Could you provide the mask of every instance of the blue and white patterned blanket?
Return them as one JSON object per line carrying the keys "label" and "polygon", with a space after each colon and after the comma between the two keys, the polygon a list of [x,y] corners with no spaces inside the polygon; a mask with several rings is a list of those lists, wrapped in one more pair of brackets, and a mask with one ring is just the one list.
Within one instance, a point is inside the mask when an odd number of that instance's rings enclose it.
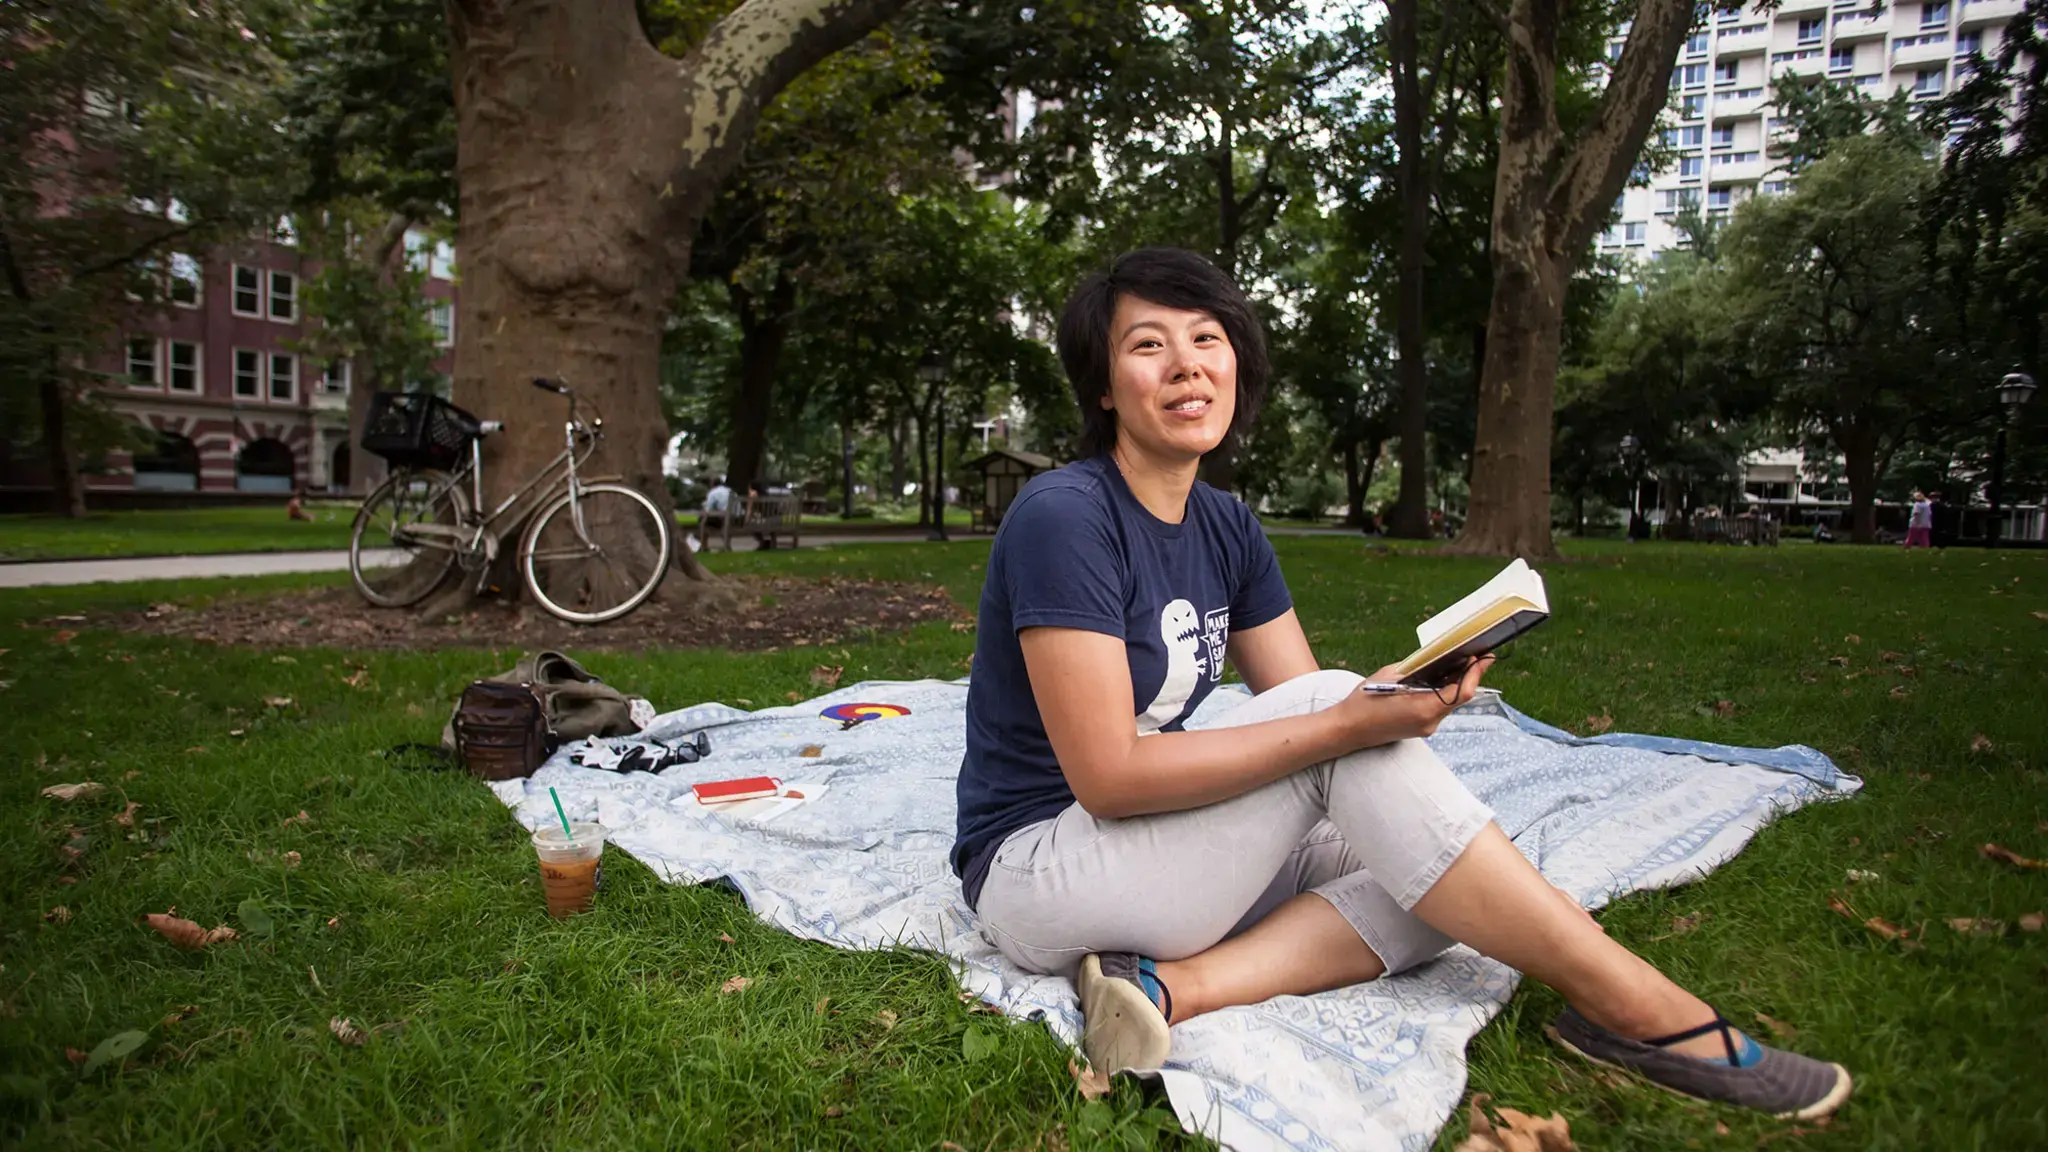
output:
{"label": "blue and white patterned blanket", "polygon": [[[1080,1019],[1070,983],[1019,971],[983,940],[945,861],[955,826],[955,780],[964,745],[965,680],[862,683],[801,704],[750,712],[710,703],[662,715],[640,738],[668,739],[708,728],[713,752],[704,763],[624,775],[570,764],[567,746],[530,778],[493,785],[524,825],[538,827],[555,819],[547,789],[555,786],[572,819],[598,819],[617,844],[675,883],[732,882],[759,916],[795,935],[857,950],[908,944],[950,955],[964,987],[1014,1018],[1039,1018],[1069,1043],[1078,1040]],[[1413,972],[1344,990],[1216,1012],[1177,1027],[1164,1085],[1184,1125],[1240,1152],[1286,1149],[1426,1149],[1465,1090],[1465,1045],[1508,1000],[1518,974],[1462,947]],[[1489,694],[1448,719],[1430,742],[1550,880],[1595,907],[1624,892],[1681,884],[1730,858],[1775,814],[1862,786],[1810,748],[1749,749],[1619,733],[1581,739],[1530,719]],[[693,801],[690,783],[769,774],[815,794],[803,804],[708,812]],[[910,712],[843,729],[820,709],[853,702],[891,703]],[[1246,698],[1241,688],[1214,692],[1188,727],[1203,727]]]}

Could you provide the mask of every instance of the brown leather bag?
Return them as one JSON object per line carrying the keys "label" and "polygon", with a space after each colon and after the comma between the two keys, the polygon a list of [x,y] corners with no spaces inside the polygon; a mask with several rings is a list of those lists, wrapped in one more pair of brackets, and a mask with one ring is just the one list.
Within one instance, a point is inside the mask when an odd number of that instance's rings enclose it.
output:
{"label": "brown leather bag", "polygon": [[463,691],[452,722],[458,759],[471,774],[490,781],[530,776],[551,753],[557,742],[549,726],[543,702],[530,685],[492,680],[475,681]]}

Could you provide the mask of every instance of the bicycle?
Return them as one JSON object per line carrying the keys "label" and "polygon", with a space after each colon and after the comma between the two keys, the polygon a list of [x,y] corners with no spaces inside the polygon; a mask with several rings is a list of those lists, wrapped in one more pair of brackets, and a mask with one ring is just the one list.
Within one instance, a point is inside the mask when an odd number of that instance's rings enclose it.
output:
{"label": "bicycle", "polygon": [[[571,623],[594,624],[617,619],[643,604],[667,574],[672,544],[670,525],[647,496],[620,483],[588,483],[577,471],[603,437],[603,418],[595,409],[588,425],[579,417],[577,394],[564,382],[535,377],[533,386],[565,396],[569,410],[563,451],[486,515],[483,494],[482,441],[505,428],[502,422],[480,420],[452,404],[427,394],[382,392],[373,398],[361,445],[394,465],[391,477],[365,500],[354,521],[349,548],[349,569],[356,591],[374,606],[404,608],[426,599],[459,563],[481,591],[497,560],[499,533],[491,528],[532,492],[541,491],[514,556],[526,591],[548,612]],[[402,554],[398,564],[374,564],[376,549],[396,549]]]}

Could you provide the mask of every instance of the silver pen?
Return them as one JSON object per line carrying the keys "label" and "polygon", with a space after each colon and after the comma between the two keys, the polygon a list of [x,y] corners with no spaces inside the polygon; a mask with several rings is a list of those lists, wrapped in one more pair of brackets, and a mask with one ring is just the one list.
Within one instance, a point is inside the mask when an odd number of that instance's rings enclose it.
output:
{"label": "silver pen", "polygon": [[1439,690],[1421,686],[1382,682],[1365,682],[1360,685],[1360,691],[1376,694],[1425,693],[1436,694]]}

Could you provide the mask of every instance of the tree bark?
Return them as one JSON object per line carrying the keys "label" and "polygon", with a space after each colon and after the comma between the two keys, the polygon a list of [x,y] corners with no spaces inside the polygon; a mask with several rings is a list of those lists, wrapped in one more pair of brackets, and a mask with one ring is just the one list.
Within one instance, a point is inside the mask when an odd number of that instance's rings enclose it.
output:
{"label": "tree bark", "polygon": [[889,473],[891,484],[888,501],[893,504],[901,500],[907,481],[907,443],[909,436],[905,418],[898,414],[891,419],[889,425],[890,456],[889,463]]}
{"label": "tree bark", "polygon": [[1400,400],[1399,429],[1401,485],[1388,533],[1397,537],[1422,538],[1430,535],[1427,501],[1427,377],[1424,359],[1424,278],[1430,192],[1425,182],[1421,124],[1423,112],[1419,67],[1418,0],[1388,0],[1390,49],[1392,55],[1398,190],[1401,224],[1397,271],[1396,336]]}
{"label": "tree bark", "polygon": [[[619,475],[669,514],[673,506],[659,467],[668,435],[659,400],[658,350],[662,325],[697,228],[769,99],[815,62],[864,35],[901,9],[907,0],[750,0],[720,20],[686,60],[666,58],[647,40],[632,0],[448,0],[465,274],[455,382],[456,400],[484,417],[506,421],[507,433],[490,440],[485,473],[493,501],[506,495],[560,451],[562,398],[529,387],[533,376],[561,377],[575,389],[583,412],[603,411],[607,434],[589,470]],[[677,548],[673,573],[702,580],[706,575],[687,548]]]}
{"label": "tree bark", "polygon": [[1850,490],[1852,542],[1862,544],[1874,543],[1876,537],[1874,502],[1878,471],[1878,438],[1868,425],[1860,420],[1837,424],[1831,431],[1832,437],[1843,451],[1846,479]]}
{"label": "tree bark", "polygon": [[766,297],[759,296],[733,283],[729,289],[740,322],[740,381],[733,398],[727,452],[729,482],[745,485],[763,477],[761,467],[779,360],[789,333],[794,286],[779,274]]}
{"label": "tree bark", "polygon": [[1347,436],[1342,447],[1342,451],[1346,482],[1347,508],[1345,524],[1352,527],[1360,526],[1364,523],[1363,506],[1363,487],[1360,482],[1359,446],[1355,439]]}
{"label": "tree bark", "polygon": [[45,363],[39,388],[39,399],[43,421],[43,436],[51,482],[52,512],[59,516],[75,519],[86,515],[84,484],[70,440],[67,417],[70,398],[66,393],[62,370],[58,365]]}
{"label": "tree bark", "polygon": [[1626,44],[1589,124],[1569,147],[1559,125],[1556,103],[1557,42],[1563,17],[1563,0],[1514,0],[1506,28],[1507,56],[1492,224],[1493,293],[1481,387],[1468,520],[1453,550],[1459,553],[1550,558],[1556,554],[1550,527],[1550,457],[1555,379],[1569,277],[1623,186],[1668,91],[1669,73],[1694,17],[1690,0],[1639,0]]}

